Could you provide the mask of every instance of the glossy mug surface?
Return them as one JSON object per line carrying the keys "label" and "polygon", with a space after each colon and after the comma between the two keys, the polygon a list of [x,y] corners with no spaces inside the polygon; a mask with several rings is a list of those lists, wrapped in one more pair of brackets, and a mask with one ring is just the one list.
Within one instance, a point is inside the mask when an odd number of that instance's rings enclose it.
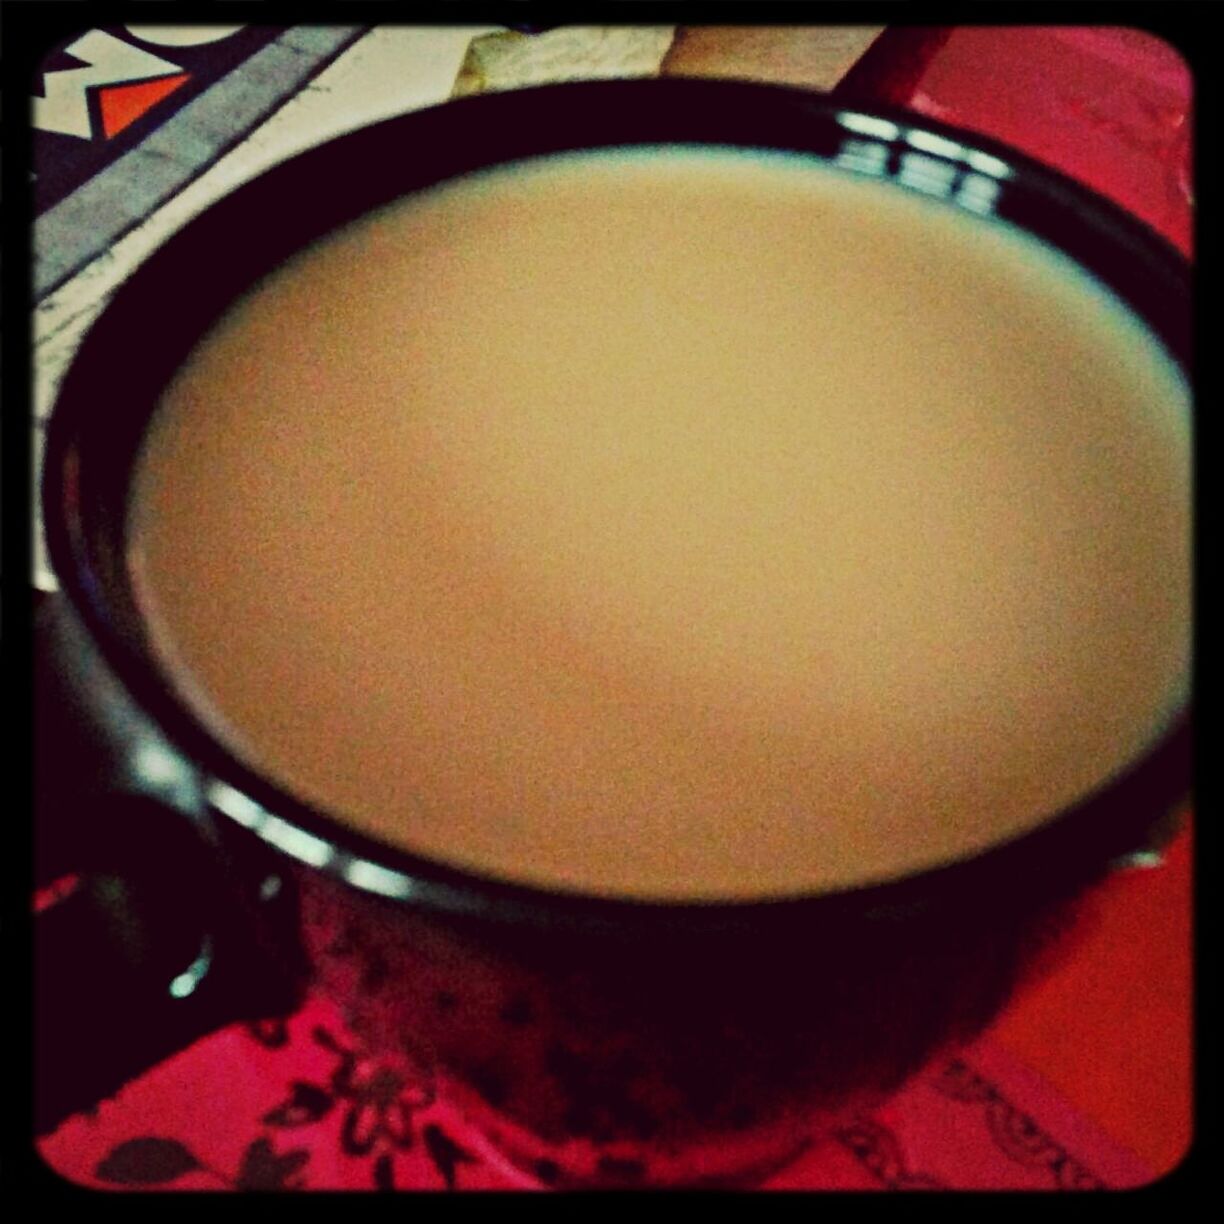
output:
{"label": "glossy mug surface", "polygon": [[[646,89],[666,119],[638,117],[635,139],[520,151],[379,201],[267,270],[182,350],[125,458],[123,534],[106,551],[163,724],[216,777],[222,812],[284,812],[274,843],[300,861],[305,939],[315,964],[370,1040],[444,1077],[515,1159],[560,1185],[749,1180],[807,1140],[815,1122],[891,1090],[942,1045],[979,1029],[1004,1002],[1050,920],[1185,787],[1167,740],[1190,698],[1190,399],[1181,363],[1124,292],[993,209],[1010,191],[1058,217],[1037,171],[967,147],[887,176],[833,106],[783,91],[703,85]],[[811,128],[800,148],[715,138],[717,103]],[[1093,231],[1117,259],[1173,258]],[[590,112],[624,85],[562,89]],[[544,111],[536,92],[480,106]]]}

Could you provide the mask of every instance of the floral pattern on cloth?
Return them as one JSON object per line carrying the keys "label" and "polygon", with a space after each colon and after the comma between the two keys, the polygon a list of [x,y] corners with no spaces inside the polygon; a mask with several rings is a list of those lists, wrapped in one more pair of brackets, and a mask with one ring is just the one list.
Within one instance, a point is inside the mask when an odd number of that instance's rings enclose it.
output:
{"label": "floral pattern on cloth", "polygon": [[[431,1067],[366,1055],[332,1003],[313,995],[292,1018],[228,1026],[135,1080],[90,1113],[70,1118],[37,1145],[43,1161],[58,1176],[75,1185],[111,1190],[318,1191],[521,1191],[547,1188],[544,1179],[528,1180],[499,1156],[438,1090]],[[1155,1173],[1110,1140],[1041,1081],[987,1040],[958,1056],[935,1063],[881,1110],[853,1121],[764,1184],[765,1190],[1068,1190],[1129,1188],[1151,1182]]]}

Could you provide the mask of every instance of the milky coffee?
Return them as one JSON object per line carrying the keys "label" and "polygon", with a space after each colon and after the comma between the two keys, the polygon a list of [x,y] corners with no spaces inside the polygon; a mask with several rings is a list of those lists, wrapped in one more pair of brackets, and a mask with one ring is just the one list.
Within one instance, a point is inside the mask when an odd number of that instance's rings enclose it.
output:
{"label": "milky coffee", "polygon": [[166,395],[138,465],[130,521],[130,560],[157,653],[202,718],[241,758],[347,825],[428,856],[511,880],[641,898],[736,898],[853,885],[963,857],[1028,830],[1100,785],[1154,740],[1188,692],[1191,611],[1189,392],[1172,363],[1134,317],[1072,264],[1008,227],[899,188],[784,155],[659,149],[565,156],[481,174],[394,204],[314,246],[254,289],[200,345]]}

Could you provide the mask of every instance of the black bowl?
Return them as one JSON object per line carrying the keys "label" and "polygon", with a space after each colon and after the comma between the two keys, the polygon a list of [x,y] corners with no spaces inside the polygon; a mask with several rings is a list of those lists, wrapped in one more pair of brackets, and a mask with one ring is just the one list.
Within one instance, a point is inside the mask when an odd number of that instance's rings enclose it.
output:
{"label": "black bowl", "polygon": [[[692,1099],[687,1121],[717,1113],[733,1128],[792,1084],[804,1106],[893,1088],[944,1044],[979,1031],[1003,1006],[1054,917],[1118,860],[1148,845],[1154,829],[1190,794],[1192,717],[1188,703],[1141,756],[1077,805],[1003,845],[935,870],[847,890],[754,902],[675,904],[587,897],[484,878],[372,841],[347,829],[238,761],[178,696],[152,656],[125,562],[129,486],[139,446],[162,393],[198,341],[247,289],[321,236],[406,193],[492,165],[572,150],[635,145],[702,145],[790,151],[827,162],[857,141],[858,163],[879,178],[897,177],[907,150],[941,162],[974,188],[947,197],[971,219],[990,212],[1068,256],[1110,289],[1150,330],[1185,374],[1191,372],[1190,268],[1172,247],[1109,201],[1005,146],[894,108],[852,108],[808,91],[736,82],[642,80],[558,85],[460,100],[381,123],[306,152],[235,191],[175,234],[124,283],[87,335],[64,380],[48,427],[42,493],[49,557],[93,647],[198,777],[205,806],[238,838],[295,861],[309,926],[322,914],[341,912],[347,950],[306,933],[307,950],[319,975],[366,981],[344,999],[367,1030],[395,1034],[408,1022],[498,1110],[558,1140],[621,1141],[592,1131],[595,1115],[642,1129],[641,1101],[627,1114],[620,1072],[595,1079],[567,1042],[596,1035],[635,1048],[646,1092],[682,1084]],[[480,1049],[433,1013],[420,981],[443,981],[439,997],[458,998],[472,981],[491,982],[557,1019],[534,1038],[555,1109],[541,1108],[540,1081],[506,1087],[523,1034],[500,1036],[496,1014],[476,1026]],[[625,1151],[652,1151],[650,1137],[639,1132],[640,1149],[616,1147],[618,1168],[645,1167]],[[189,856],[162,863],[164,872],[195,873]],[[588,1027],[575,1035],[564,1017],[575,1009]]]}
{"label": "black bowl", "polygon": [[[1190,710],[1182,709],[1144,756],[1081,803],[1005,846],[934,872],[833,895],[725,905],[663,905],[573,897],[481,879],[367,840],[345,829],[237,761],[174,693],[152,659],[124,560],[128,486],[137,449],[161,393],[199,339],[241,294],[295,253],[336,228],[399,196],[490,165],[575,149],[648,144],[728,145],[797,152],[828,161],[851,140],[872,148],[884,178],[896,174],[900,156],[912,146],[985,182],[992,212],[1068,255],[1110,288],[1152,330],[1184,372],[1190,368],[1191,320],[1190,268],[1173,248],[1114,204],[1009,148],[895,108],[848,111],[834,99],[800,90],[735,82],[642,80],[555,85],[458,101],[376,124],[299,155],[232,193],[174,235],[120,289],[85,339],[63,382],[47,433],[42,505],[53,568],[90,634],[126,688],[189,760],[223,785],[232,811],[242,809],[242,796],[333,849],[324,870],[351,880],[353,855],[411,881],[412,904],[533,922],[606,928],[663,922],[685,930],[739,927],[800,909],[863,913],[914,912],[968,891],[989,897],[999,886],[1024,890],[1056,876],[1079,877],[1144,844],[1151,822],[1188,795],[1190,771]],[[395,896],[397,886],[378,876],[383,892]]]}

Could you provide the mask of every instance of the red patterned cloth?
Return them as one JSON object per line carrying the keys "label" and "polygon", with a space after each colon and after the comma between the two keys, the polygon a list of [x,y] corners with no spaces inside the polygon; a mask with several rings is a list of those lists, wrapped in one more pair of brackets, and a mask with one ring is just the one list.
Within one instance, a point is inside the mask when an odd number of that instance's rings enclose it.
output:
{"label": "red patterned cloth", "polygon": [[[227,1028],[138,1078],[92,1115],[72,1118],[37,1146],[45,1162],[64,1179],[90,1187],[219,1190],[292,1189],[517,1189],[528,1184],[491,1152],[431,1086],[362,1054],[334,1007],[316,996],[288,1021]],[[956,29],[937,39],[887,36],[870,74],[879,96],[1003,139],[1115,198],[1188,253],[1191,243],[1190,71],[1170,47],[1135,30],[1014,28]],[[954,1060],[935,1064],[881,1111],[858,1120],[769,1182],[774,1189],[1066,1189],[1140,1186],[1161,1172],[1119,1145],[1075,1103],[989,1038]]]}
{"label": "red patterned cloth", "polygon": [[[415,1082],[389,1062],[364,1057],[334,1006],[315,996],[290,1020],[230,1026],[139,1078],[91,1115],[73,1117],[39,1145],[49,1167],[76,1184],[96,1188],[219,1190],[457,1189],[518,1190],[541,1188],[503,1162],[426,1081]],[[776,1190],[943,1189],[1072,1189],[1133,1187],[1151,1181],[1152,1170],[1112,1142],[1033,1074],[988,1041],[930,1069],[884,1109],[846,1126],[827,1144],[806,1154],[765,1186]]]}

